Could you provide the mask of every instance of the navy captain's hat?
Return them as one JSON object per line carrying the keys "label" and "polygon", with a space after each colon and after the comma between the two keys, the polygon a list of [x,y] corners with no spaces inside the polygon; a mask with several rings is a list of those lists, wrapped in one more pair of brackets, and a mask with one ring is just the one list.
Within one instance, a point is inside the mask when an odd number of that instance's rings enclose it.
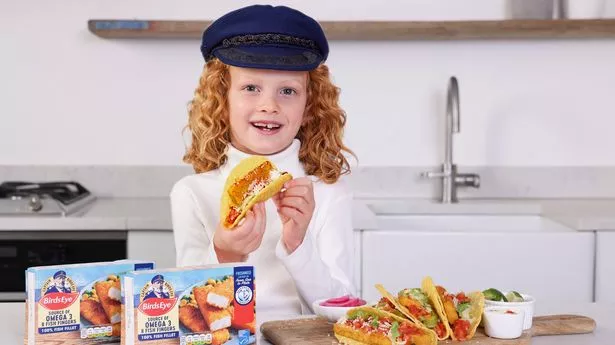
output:
{"label": "navy captain's hat", "polygon": [[202,38],[201,51],[206,62],[216,57],[226,64],[240,67],[284,70],[307,71],[314,69],[322,62],[326,60],[329,52],[328,42],[319,22],[297,10],[284,6],[258,5],[251,5],[228,13],[213,22],[204,32]]}
{"label": "navy captain's hat", "polygon": [[152,284],[158,282],[164,282],[164,277],[161,275],[155,275],[151,280],[151,282]]}
{"label": "navy captain's hat", "polygon": [[66,272],[62,270],[59,271],[58,271],[54,274],[53,278],[56,279],[62,277],[62,278],[66,278]]}

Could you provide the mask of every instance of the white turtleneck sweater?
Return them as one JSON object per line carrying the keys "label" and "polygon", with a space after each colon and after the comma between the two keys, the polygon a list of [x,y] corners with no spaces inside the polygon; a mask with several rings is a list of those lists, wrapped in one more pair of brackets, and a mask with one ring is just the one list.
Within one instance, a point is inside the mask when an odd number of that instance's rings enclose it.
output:
{"label": "white turtleneck sweater", "polygon": [[[351,217],[352,195],[341,180],[333,184],[327,184],[312,176],[314,183],[315,209],[303,242],[290,256],[281,241],[282,224],[272,200],[266,202],[266,230],[260,247],[249,255],[246,263],[255,266],[256,297],[257,312],[272,312],[278,314],[303,314],[311,312],[311,303],[317,299],[341,296],[347,294],[355,295],[353,257],[354,250]],[[227,162],[216,170],[184,177],[175,184],[171,192],[172,219],[178,267],[219,263],[213,247],[213,236],[220,219],[220,201],[225,182],[232,168],[242,159],[251,156],[229,145]],[[289,147],[281,152],[267,157],[281,170],[290,172],[294,178],[306,176],[298,157],[300,143],[296,138]]]}

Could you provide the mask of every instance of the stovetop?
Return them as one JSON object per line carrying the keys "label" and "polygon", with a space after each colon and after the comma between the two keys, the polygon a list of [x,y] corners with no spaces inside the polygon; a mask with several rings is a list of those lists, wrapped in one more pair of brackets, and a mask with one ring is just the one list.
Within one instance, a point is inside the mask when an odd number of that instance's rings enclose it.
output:
{"label": "stovetop", "polygon": [[82,209],[96,198],[92,193],[80,184],[73,181],[43,182],[7,181],[0,184],[0,215],[4,216],[11,215],[26,216],[33,215],[47,215],[66,216],[74,213]]}

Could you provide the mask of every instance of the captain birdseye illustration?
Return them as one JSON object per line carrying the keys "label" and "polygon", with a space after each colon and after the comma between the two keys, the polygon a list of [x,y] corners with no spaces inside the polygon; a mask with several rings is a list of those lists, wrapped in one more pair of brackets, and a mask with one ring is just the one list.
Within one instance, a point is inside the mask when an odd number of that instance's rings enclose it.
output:
{"label": "captain birdseye illustration", "polygon": [[55,293],[71,293],[72,291],[70,286],[67,281],[66,272],[61,270],[53,274],[53,284],[50,285],[44,294]]}
{"label": "captain birdseye illustration", "polygon": [[151,284],[149,290],[145,296],[144,295],[143,301],[151,298],[170,298],[169,292],[165,290],[164,283],[165,283],[163,275],[157,275],[151,280]]}

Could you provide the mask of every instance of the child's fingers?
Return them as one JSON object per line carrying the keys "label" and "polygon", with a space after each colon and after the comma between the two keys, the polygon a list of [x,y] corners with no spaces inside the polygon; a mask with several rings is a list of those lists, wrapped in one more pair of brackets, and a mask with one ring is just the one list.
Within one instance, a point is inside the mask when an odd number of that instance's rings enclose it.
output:
{"label": "child's fingers", "polygon": [[278,192],[280,193],[277,193],[271,198],[275,205],[277,209],[278,208],[279,208],[280,203],[282,196],[282,192]]}
{"label": "child's fingers", "polygon": [[279,200],[283,201],[286,198],[290,196],[297,196],[305,198],[308,203],[313,204],[314,202],[313,184],[311,180],[305,178],[305,180],[297,182],[292,186],[285,191],[282,198]]}
{"label": "child's fingers", "polygon": [[258,207],[258,216],[256,220],[255,226],[255,230],[262,236],[262,234],[264,231],[266,223],[266,208],[264,202],[262,202],[257,205]]}
{"label": "child's fingers", "polygon": [[254,225],[255,221],[255,212],[253,208],[252,210],[248,211],[245,216],[239,223],[233,231],[233,237],[240,239],[248,235],[251,231]]}
{"label": "child's fingers", "polygon": [[280,198],[276,200],[274,200],[274,201],[278,214],[279,215],[282,222],[284,223],[288,221],[288,217],[285,216],[280,213],[280,209],[282,206],[282,199]]}
{"label": "child's fingers", "polygon": [[296,222],[300,222],[302,220],[303,216],[301,212],[296,209],[292,207],[282,206],[279,210],[280,214],[288,218],[288,219],[292,219]]}
{"label": "child's fingers", "polygon": [[264,209],[264,204],[260,203],[255,205],[253,209],[255,214],[254,217],[254,222],[252,227],[248,233],[242,238],[242,242],[246,245],[253,242],[256,239],[263,234],[266,221],[266,217]]}
{"label": "child's fingers", "polygon": [[246,251],[249,253],[253,252],[259,248],[262,242],[262,236],[258,237],[256,237],[246,244]]}
{"label": "child's fingers", "polygon": [[285,198],[289,196],[306,196],[310,193],[310,189],[309,186],[303,185],[297,185],[288,189],[284,192],[283,197]]}
{"label": "child's fingers", "polygon": [[280,207],[290,207],[295,209],[301,213],[304,214],[309,212],[310,208],[310,206],[308,202],[304,197],[296,196],[291,196],[289,197],[285,197],[281,202],[281,203]]}
{"label": "child's fingers", "polygon": [[265,222],[267,221],[263,217],[260,222],[255,223],[254,229],[248,240],[247,239],[246,248],[248,252],[252,252],[259,248],[262,242],[265,231]]}
{"label": "child's fingers", "polygon": [[313,183],[312,182],[309,177],[299,177],[301,178],[296,178],[289,181],[284,184],[284,187],[287,189],[295,186],[304,185],[310,185]]}

